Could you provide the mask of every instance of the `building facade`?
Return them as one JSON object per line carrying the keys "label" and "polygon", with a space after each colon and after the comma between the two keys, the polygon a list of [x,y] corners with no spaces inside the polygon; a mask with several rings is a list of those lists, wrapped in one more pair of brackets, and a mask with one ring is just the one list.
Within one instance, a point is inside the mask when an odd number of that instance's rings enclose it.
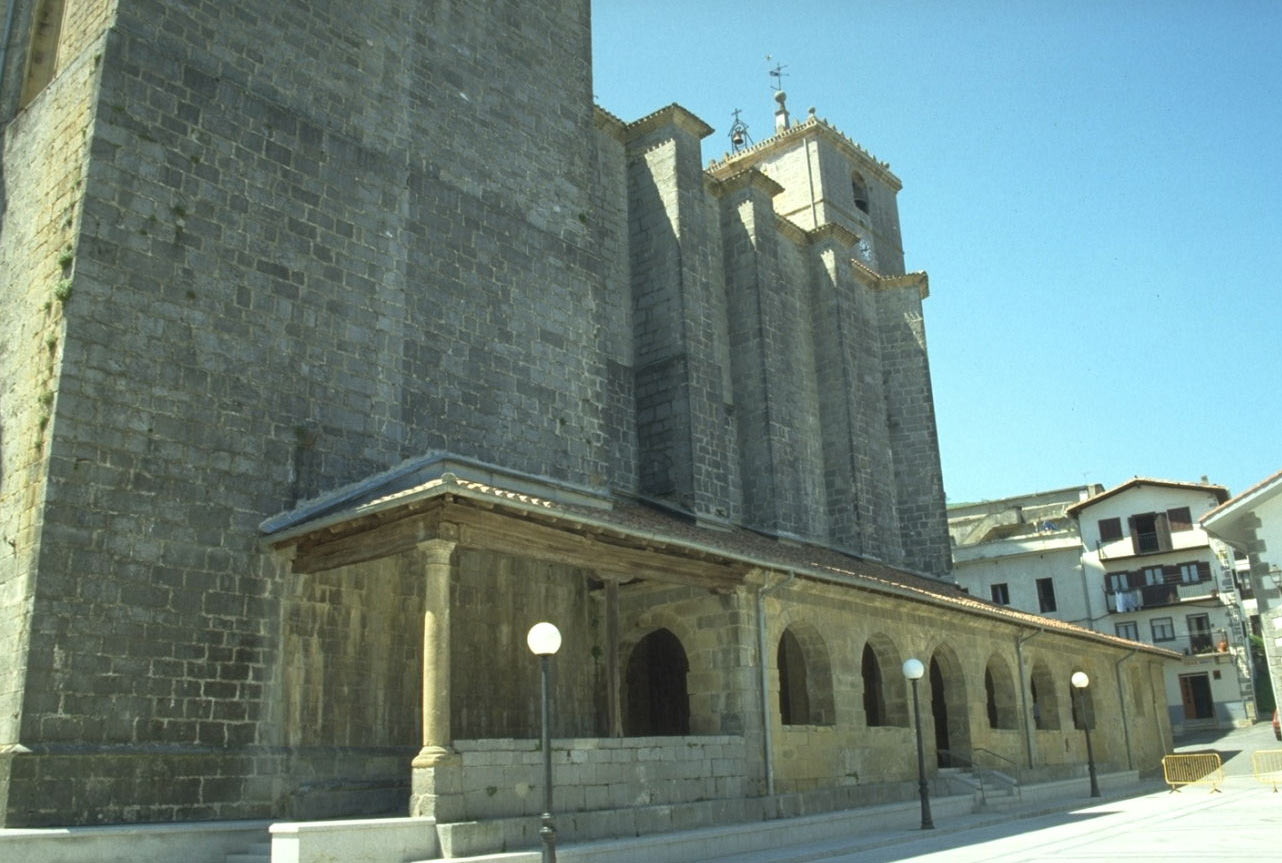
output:
{"label": "building facade", "polygon": [[1250,610],[1235,577],[1232,553],[1224,543],[1208,535],[1196,521],[1228,497],[1222,486],[1137,478],[1107,490],[1099,486],[1082,486],[949,508],[956,583],[974,596],[1173,651],[1184,658],[1166,670],[1166,698],[1172,726],[1178,732],[1208,725],[1231,727],[1252,722],[1255,715],[1250,655],[1247,638]]}
{"label": "building facade", "polygon": [[[1263,669],[1271,684],[1275,700],[1282,691],[1282,472],[1270,476],[1201,516],[1201,525],[1210,535],[1228,544],[1248,560],[1247,584],[1251,599],[1246,602],[1248,609],[1254,604],[1253,630],[1262,640],[1267,669]],[[1260,669],[1256,668],[1256,680],[1260,678]]]}
{"label": "building facade", "polygon": [[930,670],[932,747],[962,757],[983,748],[1049,773],[1076,768],[1084,757],[1070,726],[1066,680],[1089,667],[1099,713],[1146,717],[1124,734],[1101,732],[1098,757],[1119,769],[1152,766],[1169,741],[1169,725],[1148,706],[1169,654],[975,601],[953,589],[922,312],[926,274],[904,272],[894,174],[824,120],[781,118],[771,139],[704,168],[700,142],[711,128],[677,104],[627,123],[592,105],[587,0],[525,6],[330,2],[299,10],[271,4],[17,1],[0,83],[5,207],[0,232],[0,536],[0,817],[9,825],[254,817],[308,818],[408,811],[445,823],[521,815],[533,806],[536,697],[523,633],[539,619],[562,627],[555,730],[569,763],[599,766],[563,806],[582,812],[806,795],[812,810],[913,792],[902,659],[919,655]]}
{"label": "building facade", "polygon": [[950,507],[948,512],[955,582],[975,597],[1094,629],[1099,604],[1091,602],[1092,584],[1087,581],[1082,563],[1082,545],[1076,521],[1066,513],[1068,507],[1104,491],[1101,485],[1087,485]]}

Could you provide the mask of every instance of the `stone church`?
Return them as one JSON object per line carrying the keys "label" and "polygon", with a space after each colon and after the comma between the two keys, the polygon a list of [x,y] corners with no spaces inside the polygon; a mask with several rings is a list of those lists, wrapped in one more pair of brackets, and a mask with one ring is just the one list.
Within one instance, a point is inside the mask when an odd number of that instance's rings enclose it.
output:
{"label": "stone church", "polygon": [[922,704],[930,769],[997,758],[1033,775],[1069,775],[1086,760],[1067,680],[1086,669],[1103,768],[1151,769],[1170,744],[1160,693],[1166,652],[970,598],[953,585],[923,317],[927,275],[905,272],[896,199],[900,179],[825,119],[792,117],[781,93],[772,136],[715,162],[704,162],[709,125],[675,103],[627,122],[592,104],[589,0],[255,3],[240,0],[14,0],[1,48],[0,415],[0,826],[253,818],[308,819],[376,814],[434,816],[439,824],[516,818],[539,810],[537,665],[524,643],[533,622],[553,621],[565,638],[552,666],[559,810],[628,813],[627,831],[663,828],[674,811],[695,823],[832,809],[915,794],[915,740],[903,660],[923,660]]}

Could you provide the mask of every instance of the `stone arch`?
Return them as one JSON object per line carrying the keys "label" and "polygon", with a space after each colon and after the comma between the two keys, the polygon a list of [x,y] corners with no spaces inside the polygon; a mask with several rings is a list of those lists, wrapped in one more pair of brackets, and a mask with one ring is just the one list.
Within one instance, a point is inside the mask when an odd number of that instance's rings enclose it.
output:
{"label": "stone arch", "polygon": [[1052,730],[1060,728],[1058,697],[1059,688],[1044,659],[1038,659],[1033,664],[1029,680],[1030,702],[1035,728],[1039,730]]}
{"label": "stone arch", "polygon": [[1001,656],[993,654],[986,665],[984,678],[987,714],[989,727],[993,729],[1016,729],[1018,725],[1018,711],[1016,703],[1016,689],[1010,667]]}
{"label": "stone arch", "polygon": [[863,709],[866,726],[907,726],[909,722],[906,684],[901,671],[902,661],[900,651],[889,637],[881,633],[872,633],[860,654],[860,664],[863,693]]}
{"label": "stone arch", "polygon": [[637,641],[628,654],[623,689],[623,726],[625,736],[685,735],[690,733],[690,712],[687,679],[689,664],[682,642],[671,630],[661,627],[653,629]]}
{"label": "stone arch", "polygon": [[970,699],[965,671],[954,650],[946,644],[940,644],[930,655],[927,676],[930,686],[930,711],[933,718],[938,766],[944,767],[966,764],[970,762],[971,748],[969,714]]}
{"label": "stone arch", "polygon": [[780,718],[783,725],[835,725],[832,669],[829,651],[817,628],[805,622],[795,621],[788,625],[780,635],[776,651]]}
{"label": "stone arch", "polygon": [[1143,676],[1139,668],[1132,666],[1127,672],[1131,693],[1131,698],[1136,716],[1144,716],[1147,712],[1147,699],[1144,694],[1143,683]]}
{"label": "stone arch", "polygon": [[870,213],[868,189],[866,181],[857,171],[851,174],[851,185],[854,204],[857,209],[864,213]]}
{"label": "stone arch", "polygon": [[1079,691],[1071,685],[1071,674],[1083,669],[1076,666],[1070,673],[1070,682],[1068,686],[1068,695],[1071,713],[1073,729],[1082,730],[1088,727],[1095,729],[1095,703],[1093,691],[1098,684],[1096,677],[1091,671],[1085,670],[1090,678],[1090,684]]}

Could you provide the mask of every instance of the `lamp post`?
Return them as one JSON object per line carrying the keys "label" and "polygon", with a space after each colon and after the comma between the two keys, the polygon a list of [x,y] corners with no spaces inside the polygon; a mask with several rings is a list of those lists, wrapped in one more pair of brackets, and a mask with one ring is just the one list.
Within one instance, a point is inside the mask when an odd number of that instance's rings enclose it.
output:
{"label": "lamp post", "polygon": [[1084,696],[1084,692],[1090,681],[1088,675],[1081,670],[1073,673],[1070,679],[1078,704],[1078,714],[1081,718],[1085,734],[1085,738],[1088,761],[1088,767],[1090,782],[1090,797],[1101,797],[1098,784],[1097,775],[1090,735],[1090,718],[1087,714]]}
{"label": "lamp post", "polygon": [[551,656],[556,653],[561,645],[561,634],[555,625],[547,622],[539,622],[527,632],[527,646],[540,659],[541,677],[541,743],[544,767],[544,804],[539,833],[543,843],[542,856],[543,863],[556,863],[556,831],[552,821],[552,773],[549,713],[549,665]]}
{"label": "lamp post", "polygon": [[928,790],[925,772],[924,751],[918,699],[918,681],[922,678],[925,669],[923,663],[914,657],[903,662],[902,671],[905,678],[911,681],[913,697],[913,710],[916,733],[919,791],[921,810],[921,829],[934,829],[929,803]]}

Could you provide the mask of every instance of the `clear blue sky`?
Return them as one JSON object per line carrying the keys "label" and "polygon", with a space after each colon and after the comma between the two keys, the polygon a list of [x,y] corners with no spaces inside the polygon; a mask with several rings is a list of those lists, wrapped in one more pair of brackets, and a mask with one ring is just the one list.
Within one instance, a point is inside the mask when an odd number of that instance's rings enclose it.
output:
{"label": "clear blue sky", "polygon": [[808,106],[884,161],[905,183],[899,199],[907,266],[931,274],[925,313],[946,492],[953,503],[1091,482],[1113,485],[1136,475],[1195,481],[1205,475],[1236,493],[1282,467],[1282,4],[1273,0],[1010,2],[753,0],[594,0],[594,91],[600,105],[628,121],[676,101],[717,129],[704,143],[705,161],[727,150],[730,113],[739,107],[756,141],[769,135],[773,109],[767,66],[783,62],[790,110],[803,119]]}

